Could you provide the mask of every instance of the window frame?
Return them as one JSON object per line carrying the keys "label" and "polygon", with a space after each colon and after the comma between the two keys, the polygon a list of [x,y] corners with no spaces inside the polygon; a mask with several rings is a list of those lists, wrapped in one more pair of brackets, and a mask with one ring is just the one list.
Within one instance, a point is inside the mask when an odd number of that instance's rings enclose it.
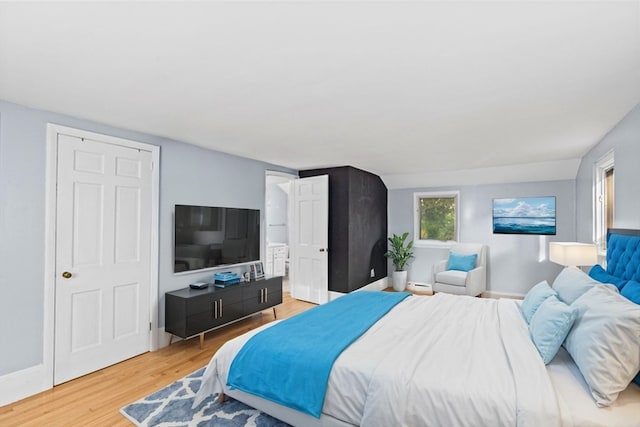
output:
{"label": "window frame", "polygon": [[[615,159],[613,150],[605,154],[594,163],[593,186],[593,241],[596,245],[599,256],[606,257],[607,218],[607,201],[606,180],[607,172],[614,169],[614,183],[615,181]],[[615,205],[611,207],[611,219],[613,222],[615,210]],[[611,200],[615,200],[615,183],[613,189],[613,195],[611,195]]]}
{"label": "window frame", "polygon": [[[414,192],[413,197],[414,246],[421,247],[444,248],[449,248],[454,244],[459,242],[460,228],[460,191],[453,191]],[[444,241],[432,239],[420,239],[420,199],[425,198],[443,198],[448,197],[454,198],[455,210],[455,240]]]}

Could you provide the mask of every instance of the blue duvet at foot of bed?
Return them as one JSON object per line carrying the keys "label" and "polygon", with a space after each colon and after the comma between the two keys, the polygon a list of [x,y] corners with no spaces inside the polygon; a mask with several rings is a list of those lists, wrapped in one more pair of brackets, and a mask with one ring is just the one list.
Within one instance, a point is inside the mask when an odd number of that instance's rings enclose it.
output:
{"label": "blue duvet at foot of bed", "polygon": [[231,364],[227,382],[228,386],[261,397],[319,418],[323,407],[329,375],[334,362],[344,350],[397,304],[411,294],[405,293],[360,291],[349,294],[285,320],[255,335],[242,347]]}

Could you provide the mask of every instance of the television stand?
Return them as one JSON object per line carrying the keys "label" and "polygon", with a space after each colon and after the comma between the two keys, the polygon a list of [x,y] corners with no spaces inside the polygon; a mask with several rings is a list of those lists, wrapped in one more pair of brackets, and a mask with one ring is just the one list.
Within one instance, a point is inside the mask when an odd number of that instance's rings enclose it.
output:
{"label": "television stand", "polygon": [[282,303],[282,276],[267,276],[263,279],[247,282],[243,282],[223,288],[219,288],[212,285],[205,289],[197,289],[185,288],[165,293],[165,331],[171,335],[169,344],[171,345],[174,335],[187,340],[199,334],[200,340],[200,348],[203,348],[205,333],[255,314],[269,308],[273,308],[274,318],[276,315],[275,306]]}

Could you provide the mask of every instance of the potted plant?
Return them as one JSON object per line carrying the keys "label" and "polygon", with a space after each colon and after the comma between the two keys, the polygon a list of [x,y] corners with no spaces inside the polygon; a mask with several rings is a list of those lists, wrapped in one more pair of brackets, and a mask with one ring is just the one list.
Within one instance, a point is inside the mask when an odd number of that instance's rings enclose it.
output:
{"label": "potted plant", "polygon": [[385,256],[391,259],[395,267],[395,270],[392,275],[393,283],[393,287],[395,291],[405,291],[407,280],[407,271],[404,269],[406,265],[413,256],[412,248],[413,244],[413,240],[405,243],[409,233],[405,232],[401,237],[395,234],[387,239],[390,243],[390,249],[385,254]]}

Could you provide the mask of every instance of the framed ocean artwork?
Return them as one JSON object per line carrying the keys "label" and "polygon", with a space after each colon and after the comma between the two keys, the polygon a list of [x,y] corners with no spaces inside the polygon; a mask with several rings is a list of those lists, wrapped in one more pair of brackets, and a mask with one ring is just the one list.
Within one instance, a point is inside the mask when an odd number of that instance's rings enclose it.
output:
{"label": "framed ocean artwork", "polygon": [[543,235],[556,235],[556,198],[552,196],[547,197],[509,198],[493,199],[493,234],[520,234]]}

